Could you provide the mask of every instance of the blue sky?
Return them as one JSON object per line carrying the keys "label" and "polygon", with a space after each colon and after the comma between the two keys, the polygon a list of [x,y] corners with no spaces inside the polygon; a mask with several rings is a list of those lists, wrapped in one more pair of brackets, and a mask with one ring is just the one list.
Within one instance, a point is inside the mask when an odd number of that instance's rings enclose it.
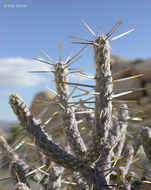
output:
{"label": "blue sky", "polygon": [[[98,25],[100,25],[101,33],[106,34],[113,26],[116,22],[122,18],[124,22],[113,35],[114,37],[135,27],[135,31],[115,41],[111,42],[112,53],[129,59],[143,58],[147,58],[151,57],[151,39],[150,35],[151,25],[150,21],[151,17],[150,9],[151,5],[151,1],[147,0],[112,0],[108,1],[104,0],[78,0],[74,1],[68,0],[5,0],[1,0],[0,3],[0,106],[0,120],[14,120],[16,119],[8,103],[8,98],[11,93],[17,92],[22,96],[28,106],[29,106],[33,97],[37,92],[47,90],[45,86],[48,86],[55,90],[54,84],[51,81],[52,76],[44,75],[27,74],[26,71],[40,69],[50,69],[47,65],[36,62],[31,59],[33,57],[45,58],[39,49],[42,49],[47,52],[54,61],[57,61],[59,56],[59,42],[62,41],[62,58],[64,61],[71,52],[76,53],[82,46],[69,43],[73,41],[67,36],[71,35],[88,39],[93,39],[92,35],[83,24],[81,20],[84,19],[97,35],[98,33]],[[76,64],[76,66],[87,65],[94,64],[93,59],[93,48],[88,48],[82,53],[83,57]],[[22,5],[23,7],[17,8],[16,5]],[[95,71],[93,69],[87,72]]]}

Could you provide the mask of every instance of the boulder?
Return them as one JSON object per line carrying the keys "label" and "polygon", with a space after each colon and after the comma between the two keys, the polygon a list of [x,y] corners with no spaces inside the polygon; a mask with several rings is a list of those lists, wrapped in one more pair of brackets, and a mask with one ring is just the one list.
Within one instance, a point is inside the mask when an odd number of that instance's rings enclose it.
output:
{"label": "boulder", "polygon": [[141,106],[145,106],[147,104],[151,103],[151,99],[147,96],[143,96],[139,99],[139,103]]}
{"label": "boulder", "polygon": [[40,119],[44,121],[48,119],[52,114],[59,110],[59,106],[56,103],[56,102],[51,103],[51,102],[55,96],[49,92],[41,92],[37,94],[36,94],[32,101],[31,108],[30,106],[31,113],[35,118],[38,117],[39,114],[43,111],[46,106],[47,105],[48,105],[48,109],[47,110],[42,116]]}
{"label": "boulder", "polygon": [[132,69],[132,73],[135,75],[139,74],[143,74],[143,77],[142,77],[144,81],[151,81],[151,59],[148,59],[144,60],[137,60],[132,63],[133,68]]}
{"label": "boulder", "polygon": [[[120,57],[119,56],[111,55],[111,68],[113,76],[114,79],[118,79],[129,76],[131,73],[131,61],[127,59]],[[128,68],[130,69],[124,72],[119,72],[126,69]]]}
{"label": "boulder", "polygon": [[[148,89],[146,89],[146,93],[149,98],[151,100],[151,82],[148,82],[145,85],[146,88],[148,88]],[[150,88],[150,89],[149,89]]]}

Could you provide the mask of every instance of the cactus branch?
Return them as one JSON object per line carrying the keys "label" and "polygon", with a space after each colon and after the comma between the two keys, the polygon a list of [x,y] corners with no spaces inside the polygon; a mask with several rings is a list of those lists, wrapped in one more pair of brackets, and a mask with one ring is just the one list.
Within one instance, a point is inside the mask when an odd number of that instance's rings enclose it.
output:
{"label": "cactus branch", "polygon": [[[111,160],[114,154],[113,150],[118,144],[120,141],[120,151],[119,149],[117,150],[121,153],[117,155],[120,156],[122,151],[125,140],[126,131],[127,127],[127,123],[124,122],[127,121],[128,117],[128,112],[129,111],[125,110],[120,111],[122,112],[118,111],[117,120],[114,124],[110,129],[108,134],[108,138],[107,139],[103,145],[101,156],[102,160],[96,163],[97,165],[101,170],[108,171],[109,168],[111,168]],[[126,108],[127,108],[126,104],[122,104],[121,107]],[[106,178],[109,178],[109,174],[108,177]],[[116,157],[118,156],[116,155],[115,155]],[[107,173],[105,172],[104,172],[105,174]],[[100,167],[101,164],[101,169]]]}
{"label": "cactus branch", "polygon": [[107,138],[109,129],[112,125],[112,116],[111,118],[112,112],[112,102],[109,100],[112,100],[112,93],[113,89],[112,82],[112,78],[110,68],[110,46],[106,40],[105,41],[105,37],[100,35],[95,40],[96,45],[94,44],[95,63],[96,65],[96,84],[95,91],[100,94],[95,97],[95,116],[92,135],[92,142],[90,146],[89,145],[91,154],[88,151],[89,158],[88,158],[90,162],[93,162],[98,159],[101,153],[102,147]]}
{"label": "cactus branch", "polygon": [[[70,142],[70,145],[73,151],[77,157],[82,158],[86,151],[86,147],[80,134],[77,126],[77,122],[75,118],[74,108],[73,107],[69,107],[68,104],[73,102],[72,101],[70,95],[68,91],[68,86],[66,83],[68,80],[68,69],[66,68],[66,64],[60,62],[55,65],[55,78],[57,90],[57,92],[60,96],[59,97],[59,101],[63,104],[64,108],[65,109],[60,108],[60,114],[63,121],[69,121],[63,126],[68,142]],[[58,82],[59,80],[59,84]]]}
{"label": "cactus branch", "polygon": [[124,145],[126,137],[127,125],[128,118],[129,118],[127,106],[126,104],[122,104],[121,107],[122,109],[118,111],[118,120],[116,125],[119,127],[119,131],[118,136],[121,137],[117,139],[116,147],[115,147],[113,151],[114,151],[114,153],[117,157],[121,155]]}
{"label": "cactus branch", "polygon": [[90,166],[85,162],[80,160],[74,156],[66,152],[53,142],[53,141],[46,133],[42,128],[42,127],[39,121],[34,118],[33,117],[27,109],[23,101],[19,95],[15,94],[14,94],[10,96],[9,101],[10,104],[19,121],[26,132],[30,137],[30,138],[35,139],[35,144],[39,147],[40,147],[43,153],[51,160],[57,164],[70,170],[80,172],[82,175],[86,180],[90,188],[91,187],[93,183],[94,190],[110,190],[110,189],[105,179],[102,175],[98,170],[97,168]]}
{"label": "cactus branch", "polygon": [[53,141],[46,133],[42,128],[39,121],[34,118],[33,117],[27,109],[23,101],[19,95],[15,94],[10,96],[9,102],[12,108],[18,119],[21,123],[22,127],[25,128],[26,131],[31,138],[35,138],[35,144],[36,144],[41,148],[45,155],[49,156],[50,159],[60,165],[66,168],[72,169],[76,171],[80,166],[81,168],[82,163],[77,159],[73,156],[69,154],[54,143]]}
{"label": "cactus branch", "polygon": [[23,183],[29,187],[29,183],[27,182],[26,175],[23,169],[23,164],[25,164],[21,162],[23,161],[16,160],[18,161],[14,161],[10,163],[10,170],[11,176],[15,177],[12,179],[15,179],[15,184],[17,184],[19,182]]}

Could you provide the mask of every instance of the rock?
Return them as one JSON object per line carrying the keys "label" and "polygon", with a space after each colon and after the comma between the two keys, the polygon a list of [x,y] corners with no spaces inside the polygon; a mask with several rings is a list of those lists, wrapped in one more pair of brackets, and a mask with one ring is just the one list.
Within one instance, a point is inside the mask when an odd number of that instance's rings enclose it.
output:
{"label": "rock", "polygon": [[[146,89],[146,93],[150,99],[151,101],[151,89]],[[146,88],[151,88],[151,82],[147,82],[145,85]]]}
{"label": "rock", "polygon": [[49,106],[47,110],[43,115],[41,118],[41,120],[45,121],[46,120],[54,113],[59,110],[59,106],[56,104],[51,102],[55,96],[49,92],[41,92],[37,94],[36,94],[32,101],[31,108],[30,106],[31,114],[35,117],[37,117],[46,106],[47,102],[50,103],[51,103]]}
{"label": "rock", "polygon": [[145,119],[150,118],[151,118],[151,103],[145,105],[144,106],[138,105],[139,106],[132,108],[139,111],[138,113],[140,117]]}
{"label": "rock", "polygon": [[151,81],[151,59],[148,59],[144,60],[137,60],[132,63],[133,67],[132,69],[132,73],[135,75],[139,74],[143,74],[143,77],[142,77],[144,81]]}
{"label": "rock", "polygon": [[151,103],[150,98],[148,96],[144,96],[139,99],[139,103],[141,106],[145,106],[147,104]]}
{"label": "rock", "polygon": [[144,106],[143,109],[145,117],[150,118],[151,118],[151,104],[148,104]]}
{"label": "rock", "polygon": [[[127,59],[117,56],[112,55],[111,58],[111,69],[113,74],[113,78],[116,79],[122,78],[130,75],[131,73],[131,69],[130,69],[125,72],[118,72],[123,70],[129,68],[133,67],[131,65],[131,61]],[[116,73],[118,74],[115,74]]]}
{"label": "rock", "polygon": [[141,129],[139,128],[146,127],[150,127],[151,125],[151,119],[149,118],[145,118],[147,119],[143,119],[143,120],[138,122],[134,124],[129,124],[133,127],[130,129],[134,128],[132,129],[138,131]]}

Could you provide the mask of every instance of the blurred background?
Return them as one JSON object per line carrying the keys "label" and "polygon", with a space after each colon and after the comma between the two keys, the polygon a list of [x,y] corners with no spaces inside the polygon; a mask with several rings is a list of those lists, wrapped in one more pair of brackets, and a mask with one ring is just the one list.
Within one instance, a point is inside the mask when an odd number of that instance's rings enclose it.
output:
{"label": "blurred background", "polygon": [[[135,60],[148,60],[151,56],[151,39],[150,34],[151,24],[150,20],[151,16],[150,10],[151,2],[147,0],[128,0],[124,1],[118,0],[111,1],[101,0],[78,0],[74,1],[68,0],[61,1],[57,0],[53,1],[47,0],[21,0],[1,0],[0,3],[0,127],[5,128],[9,123],[16,121],[16,118],[11,109],[8,103],[9,95],[13,93],[19,93],[23,98],[27,106],[30,106],[33,98],[38,92],[44,91],[48,91],[47,86],[55,91],[55,86],[53,80],[53,76],[49,74],[34,74],[28,73],[28,71],[45,70],[52,70],[49,65],[34,60],[31,58],[39,58],[47,61],[47,58],[41,53],[40,49],[44,50],[56,63],[59,59],[59,49],[60,39],[62,42],[62,60],[65,60],[72,51],[74,54],[82,48],[82,45],[73,44],[69,43],[76,40],[69,38],[70,35],[91,40],[95,39],[82,22],[82,18],[98,36],[99,33],[98,24],[100,27],[101,34],[107,34],[112,27],[121,19],[124,21],[114,33],[111,38],[129,30],[135,28],[133,32],[125,36],[110,43],[111,45],[111,52],[117,59],[122,56],[121,60],[127,60],[127,62],[135,62]],[[93,55],[93,49],[89,47],[82,52],[83,57],[74,63],[73,67],[92,65],[94,64]],[[77,76],[72,76],[72,81],[83,80],[83,83],[88,81],[85,79],[75,77]],[[95,73],[94,68],[90,68],[85,72],[93,74]]]}

